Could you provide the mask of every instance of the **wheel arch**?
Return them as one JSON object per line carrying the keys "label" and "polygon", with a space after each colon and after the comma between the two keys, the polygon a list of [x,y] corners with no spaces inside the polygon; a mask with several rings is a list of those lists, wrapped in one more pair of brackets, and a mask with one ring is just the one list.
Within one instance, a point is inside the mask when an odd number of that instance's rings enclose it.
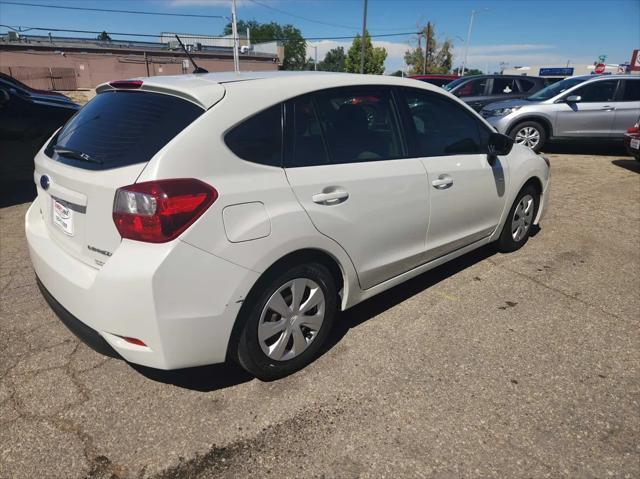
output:
{"label": "wheel arch", "polygon": [[239,311],[231,333],[227,348],[227,357],[236,346],[243,326],[246,319],[247,311],[255,297],[268,282],[284,270],[294,266],[306,263],[315,262],[321,264],[327,268],[336,283],[336,289],[339,295],[338,302],[341,310],[345,309],[346,299],[349,287],[349,279],[345,269],[337,258],[333,255],[325,250],[317,248],[305,248],[290,252],[279,258],[266,268],[251,288],[245,298]]}
{"label": "wheel arch", "polygon": [[509,128],[506,135],[510,135],[520,124],[531,121],[536,122],[541,124],[545,130],[546,138],[549,139],[553,136],[553,129],[550,121],[546,118],[540,116],[534,115],[527,115],[517,119]]}

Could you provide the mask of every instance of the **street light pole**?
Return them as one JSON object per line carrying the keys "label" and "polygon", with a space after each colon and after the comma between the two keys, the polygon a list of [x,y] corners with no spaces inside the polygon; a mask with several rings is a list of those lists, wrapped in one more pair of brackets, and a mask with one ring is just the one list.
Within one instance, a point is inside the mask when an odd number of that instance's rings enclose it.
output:
{"label": "street light pole", "polygon": [[473,24],[474,19],[475,15],[484,11],[489,10],[485,8],[479,10],[472,10],[470,20],[467,38],[465,46],[465,53],[460,76],[464,76],[465,69],[467,64],[468,53]]}
{"label": "street light pole", "polygon": [[365,40],[366,26],[367,12],[367,8],[368,0],[364,0],[364,7],[363,22],[361,42],[361,58],[360,73],[364,75],[365,55]]}

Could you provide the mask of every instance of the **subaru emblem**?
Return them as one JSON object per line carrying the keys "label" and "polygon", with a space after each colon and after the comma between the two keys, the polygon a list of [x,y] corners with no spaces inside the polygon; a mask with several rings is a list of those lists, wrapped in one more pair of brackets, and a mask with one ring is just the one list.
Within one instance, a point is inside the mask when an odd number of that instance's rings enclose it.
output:
{"label": "subaru emblem", "polygon": [[47,190],[49,188],[50,184],[50,178],[46,175],[42,175],[40,178],[40,186],[45,190]]}

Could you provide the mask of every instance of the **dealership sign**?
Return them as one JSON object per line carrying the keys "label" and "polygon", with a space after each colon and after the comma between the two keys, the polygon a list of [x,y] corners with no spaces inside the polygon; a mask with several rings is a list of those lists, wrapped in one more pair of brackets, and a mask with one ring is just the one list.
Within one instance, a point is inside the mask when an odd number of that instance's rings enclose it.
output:
{"label": "dealership sign", "polygon": [[558,68],[540,68],[539,72],[539,76],[572,76],[574,72],[574,68],[570,67],[562,67]]}

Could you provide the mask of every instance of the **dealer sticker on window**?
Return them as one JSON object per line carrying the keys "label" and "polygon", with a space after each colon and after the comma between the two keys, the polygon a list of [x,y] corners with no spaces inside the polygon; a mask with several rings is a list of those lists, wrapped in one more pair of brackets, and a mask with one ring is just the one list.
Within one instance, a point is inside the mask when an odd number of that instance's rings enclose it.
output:
{"label": "dealer sticker on window", "polygon": [[640,139],[631,139],[630,143],[630,147],[634,149],[640,149]]}
{"label": "dealer sticker on window", "polygon": [[74,235],[73,212],[72,210],[57,200],[53,199],[53,223],[63,231],[67,235],[72,236]]}

